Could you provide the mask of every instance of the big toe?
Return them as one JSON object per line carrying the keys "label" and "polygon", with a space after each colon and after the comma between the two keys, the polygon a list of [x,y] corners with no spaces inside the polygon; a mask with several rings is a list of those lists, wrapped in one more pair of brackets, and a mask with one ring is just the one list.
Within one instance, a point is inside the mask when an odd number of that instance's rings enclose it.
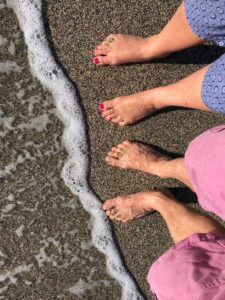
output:
{"label": "big toe", "polygon": [[122,149],[118,147],[112,147],[112,148],[108,153],[107,157],[110,156],[108,157],[112,157],[119,158],[123,153],[123,149]]}
{"label": "big toe", "polygon": [[106,100],[106,101],[99,103],[99,108],[102,112],[103,111],[109,110],[113,108],[113,100]]}
{"label": "big toe", "polygon": [[107,55],[105,56],[97,55],[99,56],[96,56],[94,57],[93,62],[95,65],[108,65],[109,63]]}
{"label": "big toe", "polygon": [[113,208],[114,206],[115,208],[115,199],[109,199],[105,201],[102,208],[104,209],[102,210],[109,210]]}
{"label": "big toe", "polygon": [[105,160],[106,160],[107,164],[108,164],[112,166],[120,166],[120,162],[118,157],[108,155]]}

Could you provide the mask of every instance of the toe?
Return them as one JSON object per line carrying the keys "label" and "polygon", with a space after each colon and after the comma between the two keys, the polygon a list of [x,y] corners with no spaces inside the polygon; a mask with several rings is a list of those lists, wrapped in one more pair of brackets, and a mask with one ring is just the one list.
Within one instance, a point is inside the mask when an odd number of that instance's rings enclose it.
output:
{"label": "toe", "polygon": [[122,121],[118,123],[119,125],[123,127],[124,126],[128,125],[129,124],[125,121]]}
{"label": "toe", "polygon": [[104,209],[102,210],[107,210],[107,211],[113,208],[114,206],[115,208],[115,199],[109,199],[107,200],[106,200],[102,207]]}
{"label": "toe", "polygon": [[107,160],[109,158],[118,158],[119,157],[119,153],[111,151],[107,154],[106,159]]}
{"label": "toe", "polygon": [[112,147],[111,151],[115,153],[120,153],[124,150],[123,149],[119,147],[120,143],[118,146],[114,147]]}
{"label": "toe", "polygon": [[108,153],[107,157],[111,157],[118,158],[123,154],[123,150],[122,152],[121,149],[117,148],[114,149],[116,150],[111,149]]}
{"label": "toe", "polygon": [[125,146],[129,146],[133,143],[132,142],[128,140],[124,140],[126,141],[123,141],[122,145]]}
{"label": "toe", "polygon": [[111,214],[110,210],[107,210],[106,213],[107,216],[110,216]]}
{"label": "toe", "polygon": [[103,118],[108,121],[111,121],[114,117],[115,119],[116,115],[114,111],[114,109],[108,109],[104,111],[103,110],[101,114],[102,118]]}
{"label": "toe", "polygon": [[115,40],[116,36],[115,34],[111,34],[108,36],[107,37],[102,43],[102,45],[107,45],[111,43]]}
{"label": "toe", "polygon": [[113,215],[109,215],[109,217],[111,220],[115,220],[117,218]]}
{"label": "toe", "polygon": [[[110,108],[101,112],[101,116],[104,118],[110,115],[114,114],[114,109],[112,108]],[[105,109],[105,104],[104,107]]]}
{"label": "toe", "polygon": [[114,104],[113,100],[109,100],[105,101],[99,104],[99,109],[103,111],[105,111],[113,108],[113,104]]}
{"label": "toe", "polygon": [[125,141],[117,145],[117,148],[121,149],[119,150],[121,151],[125,150],[127,147],[128,146],[126,142],[128,141]]}
{"label": "toe", "polygon": [[105,65],[109,64],[108,58],[107,56],[103,56],[99,55],[100,56],[95,56],[93,60],[93,63],[96,65]]}
{"label": "toe", "polygon": [[117,147],[112,147],[110,151],[115,152],[117,151]]}
{"label": "toe", "polygon": [[112,34],[108,35],[107,39],[113,39],[111,38],[115,39],[117,36],[117,34]]}
{"label": "toe", "polygon": [[99,46],[95,49],[93,53],[95,57],[96,56],[107,55],[109,53],[110,49],[111,48],[107,45],[102,45],[104,46]]}
{"label": "toe", "polygon": [[118,214],[115,214],[115,219],[119,221],[120,221],[124,218],[123,217],[120,213],[116,213]]}
{"label": "toe", "polygon": [[118,124],[123,121],[121,118],[122,117],[118,117],[115,115],[113,116],[112,117],[111,122]]}
{"label": "toe", "polygon": [[105,160],[107,164],[108,164],[112,166],[117,166],[118,164],[118,158],[114,156],[107,156]]}
{"label": "toe", "polygon": [[110,121],[113,119],[113,114],[110,114],[106,116],[105,119],[105,120]]}
{"label": "toe", "polygon": [[96,56],[95,58],[94,56],[93,63],[96,65],[100,64],[98,63],[100,62],[98,57]]}

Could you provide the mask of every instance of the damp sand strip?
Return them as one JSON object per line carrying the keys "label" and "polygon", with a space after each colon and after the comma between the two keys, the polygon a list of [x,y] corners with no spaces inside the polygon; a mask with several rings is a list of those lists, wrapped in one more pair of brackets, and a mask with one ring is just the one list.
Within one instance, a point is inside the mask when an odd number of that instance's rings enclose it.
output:
{"label": "damp sand strip", "polygon": [[42,16],[42,4],[40,0],[7,0],[8,7],[13,9],[18,18],[21,29],[23,32],[28,51],[28,58],[32,74],[39,80],[44,87],[52,93],[57,110],[57,115],[65,126],[62,138],[63,142],[68,153],[68,157],[64,165],[62,172],[62,177],[66,185],[69,187],[73,194],[78,196],[84,208],[92,217],[92,239],[96,248],[106,256],[107,268],[110,275],[119,282],[122,288],[122,299],[131,300],[143,299],[138,290],[131,276],[124,266],[118,250],[115,245],[112,234],[112,229],[101,207],[102,205],[100,201],[91,190],[87,181],[87,177],[89,164],[86,132],[81,109],[78,103],[78,100],[74,86],[65,76],[62,71],[56,63],[49,47],[45,34]]}

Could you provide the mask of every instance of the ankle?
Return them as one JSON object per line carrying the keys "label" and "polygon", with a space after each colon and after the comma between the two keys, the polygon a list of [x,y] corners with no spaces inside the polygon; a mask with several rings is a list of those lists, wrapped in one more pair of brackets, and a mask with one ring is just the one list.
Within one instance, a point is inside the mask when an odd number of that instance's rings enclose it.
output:
{"label": "ankle", "polygon": [[147,58],[154,59],[160,57],[163,55],[162,49],[160,46],[160,35],[158,34],[154,35],[153,35],[144,39],[143,42],[141,49],[142,55],[144,59],[149,59]]}
{"label": "ankle", "polygon": [[162,157],[164,158],[160,158],[153,164],[151,164],[151,169],[148,171],[152,174],[160,177],[165,179],[167,178],[171,178],[170,163],[172,159],[173,158],[167,157]]}
{"label": "ankle", "polygon": [[162,214],[169,209],[168,208],[170,205],[172,200],[173,202],[175,199],[173,195],[169,190],[164,190],[166,191],[157,191],[151,192],[148,203],[147,201],[144,207],[148,208],[148,205],[150,209],[150,207],[161,214]]}
{"label": "ankle", "polygon": [[164,38],[161,32],[159,33],[151,36],[145,39],[145,46],[146,54],[148,54],[148,57],[155,58],[163,58],[169,55],[170,53],[171,52],[167,49],[168,45],[168,41],[165,45]]}
{"label": "ankle", "polygon": [[151,101],[151,105],[157,110],[164,108],[166,108],[168,106],[165,99],[164,91],[164,87],[157,87],[147,91],[149,92],[148,97],[149,97],[149,101]]}
{"label": "ankle", "polygon": [[182,178],[183,171],[182,166],[181,166],[183,162],[183,158],[174,158],[176,159],[171,159],[166,162],[162,171],[163,171],[163,178],[172,178],[180,180],[181,176]]}

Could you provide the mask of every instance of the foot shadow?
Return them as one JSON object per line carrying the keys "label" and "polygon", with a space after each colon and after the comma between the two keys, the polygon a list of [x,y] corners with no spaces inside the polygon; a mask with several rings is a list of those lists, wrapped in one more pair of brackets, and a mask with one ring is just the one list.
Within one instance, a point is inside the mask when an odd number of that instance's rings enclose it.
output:
{"label": "foot shadow", "polygon": [[199,45],[192,48],[186,49],[179,52],[174,53],[162,60],[157,60],[162,63],[172,64],[176,63],[177,64],[209,64],[213,62],[219,58],[219,57],[225,53],[225,49],[213,44],[214,45]]}
{"label": "foot shadow", "polygon": [[127,66],[137,64],[135,65],[142,64],[152,64],[156,63],[167,64],[210,64],[216,60],[225,53],[225,48],[220,47],[214,44],[211,45],[203,44],[188,49],[182,50],[178,52],[175,52],[164,58],[159,58],[152,60],[144,62],[129,63],[125,64]]}
{"label": "foot shadow", "polygon": [[[125,125],[127,126],[131,126],[140,124],[145,121],[152,118],[157,116],[163,113],[167,113],[179,110],[180,111],[193,111],[197,109],[192,108],[176,106],[169,106],[171,107],[167,107],[159,109],[153,112],[149,115],[148,115],[145,117],[135,122],[135,124]],[[205,110],[204,112],[206,112]],[[212,113],[211,111],[210,113]]]}
{"label": "foot shadow", "polygon": [[195,193],[188,188],[186,187],[179,187],[175,188],[172,188],[170,189],[173,193],[176,198],[177,199],[181,202],[185,204],[194,203],[198,203],[197,197]]}

